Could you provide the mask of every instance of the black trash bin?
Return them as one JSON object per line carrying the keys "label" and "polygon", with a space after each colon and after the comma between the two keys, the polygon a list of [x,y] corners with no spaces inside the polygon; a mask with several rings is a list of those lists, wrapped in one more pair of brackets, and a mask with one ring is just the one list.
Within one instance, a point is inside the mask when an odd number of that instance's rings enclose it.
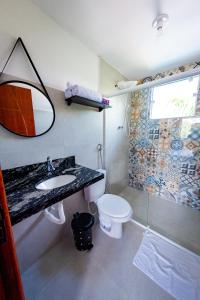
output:
{"label": "black trash bin", "polygon": [[73,215],[73,219],[71,223],[71,225],[73,232],[75,244],[76,248],[80,251],[90,250],[93,246],[92,241],[92,227],[94,223],[94,216],[89,213],[78,213],[78,212]]}

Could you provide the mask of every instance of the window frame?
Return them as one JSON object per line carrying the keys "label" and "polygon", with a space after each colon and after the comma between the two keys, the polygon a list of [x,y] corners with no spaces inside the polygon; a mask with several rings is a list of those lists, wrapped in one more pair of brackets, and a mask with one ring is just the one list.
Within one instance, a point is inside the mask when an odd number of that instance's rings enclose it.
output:
{"label": "window frame", "polygon": [[[187,76],[181,79],[169,81],[169,82],[164,83],[157,85],[154,86],[150,88],[150,96],[149,113],[149,119],[152,120],[161,120],[174,119],[178,119],[195,118],[200,116],[196,114],[198,113],[196,111],[197,107],[197,103],[198,97],[200,98],[200,72],[199,74]],[[153,104],[155,101],[153,101],[153,92],[155,88],[166,85],[169,85],[173,83],[183,81],[192,77],[199,77],[198,85],[197,90],[197,94],[195,100],[195,108],[194,115],[188,116],[183,116],[179,117],[179,116],[161,118],[152,118],[152,114]]]}

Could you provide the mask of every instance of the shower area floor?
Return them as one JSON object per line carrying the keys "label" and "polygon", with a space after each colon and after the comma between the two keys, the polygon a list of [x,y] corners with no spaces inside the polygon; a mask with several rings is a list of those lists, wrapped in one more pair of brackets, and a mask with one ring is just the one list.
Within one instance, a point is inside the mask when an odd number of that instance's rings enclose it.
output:
{"label": "shower area floor", "polygon": [[133,209],[134,215],[134,220],[144,225],[149,227],[157,232],[190,250],[200,255],[200,211],[168,200],[160,197],[156,195],[141,191],[131,187],[126,187],[120,195],[124,197],[129,202]]}

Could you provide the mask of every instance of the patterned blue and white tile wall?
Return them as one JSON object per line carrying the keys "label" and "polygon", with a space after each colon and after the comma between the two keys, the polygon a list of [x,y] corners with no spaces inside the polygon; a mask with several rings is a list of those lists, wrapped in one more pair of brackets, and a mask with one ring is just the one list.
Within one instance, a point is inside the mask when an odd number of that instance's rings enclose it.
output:
{"label": "patterned blue and white tile wall", "polygon": [[[200,118],[175,118],[154,120],[149,118],[150,100],[150,89],[144,89],[133,94],[131,105],[130,134],[129,159],[129,185],[138,189],[157,194],[164,198],[193,207],[200,210]],[[199,62],[191,64],[151,77],[146,78],[142,82],[153,80],[163,77],[172,75],[176,73],[185,71],[189,69],[199,67]],[[196,116],[200,116],[200,99],[198,99],[196,110]]]}

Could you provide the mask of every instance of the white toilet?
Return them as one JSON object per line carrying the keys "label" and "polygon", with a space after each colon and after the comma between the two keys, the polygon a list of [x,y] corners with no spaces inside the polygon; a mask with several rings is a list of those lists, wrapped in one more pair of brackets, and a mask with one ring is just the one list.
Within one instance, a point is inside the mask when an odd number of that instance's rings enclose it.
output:
{"label": "white toilet", "polygon": [[101,169],[96,170],[104,174],[104,179],[101,180],[85,188],[84,189],[85,200],[91,202],[95,202],[98,208],[100,224],[100,228],[109,236],[114,238],[118,238],[118,239],[122,237],[122,223],[128,222],[131,218],[133,213],[132,209],[128,202],[123,198],[119,196],[112,194],[105,194],[106,178],[106,171]]}

